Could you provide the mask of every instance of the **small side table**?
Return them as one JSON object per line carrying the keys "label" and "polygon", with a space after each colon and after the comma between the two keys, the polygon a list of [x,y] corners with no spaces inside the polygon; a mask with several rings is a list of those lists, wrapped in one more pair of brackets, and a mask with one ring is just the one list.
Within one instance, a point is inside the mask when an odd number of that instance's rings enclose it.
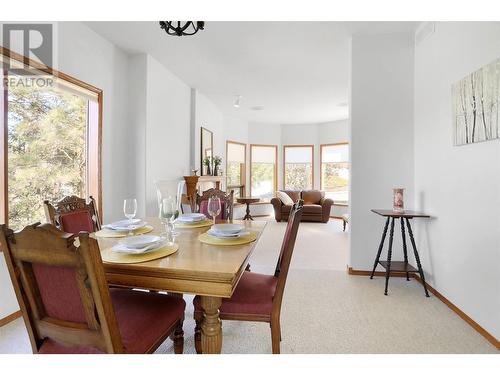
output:
{"label": "small side table", "polygon": [[252,216],[250,214],[250,204],[259,202],[260,200],[260,198],[247,197],[239,197],[241,198],[237,198],[237,202],[240,203],[246,204],[247,208],[246,209],[246,214],[243,220],[253,220]]}
{"label": "small side table", "polygon": [[[426,297],[429,297],[426,285],[423,271],[413,235],[412,229],[409,221],[414,218],[429,218],[429,215],[409,210],[402,212],[396,212],[391,210],[377,209],[370,210],[379,215],[387,218],[384,228],[381,240],[370,278],[372,280],[378,263],[385,268],[385,290],[384,294],[388,295],[388,284],[391,270],[398,272],[405,272],[407,280],[409,280],[409,273],[419,273],[424,289]],[[392,261],[392,249],[394,229],[394,220],[400,218],[403,248],[404,261]],[[405,229],[405,221],[408,231],[418,269],[416,269],[408,263]],[[389,224],[390,221],[391,223],[387,261],[379,261],[384,244]]]}

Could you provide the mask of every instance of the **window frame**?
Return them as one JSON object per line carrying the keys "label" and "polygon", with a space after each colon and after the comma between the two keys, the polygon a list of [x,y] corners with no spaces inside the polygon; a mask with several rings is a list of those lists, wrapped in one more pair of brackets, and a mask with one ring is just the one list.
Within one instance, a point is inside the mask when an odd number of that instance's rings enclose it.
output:
{"label": "window frame", "polygon": [[[315,172],[314,151],[314,144],[304,144],[302,145],[283,145],[283,190],[287,190],[286,183],[286,148],[311,148],[311,154],[312,174],[312,183],[311,190],[315,190]],[[307,189],[303,189],[301,190],[305,190]]]}
{"label": "window frame", "polygon": [[227,189],[234,188],[238,188],[240,191],[240,197],[244,197],[246,194],[247,186],[246,182],[247,160],[247,145],[246,143],[229,140],[226,140],[226,179],[228,175],[228,152],[229,144],[239,145],[244,147],[244,160],[243,169],[241,172],[240,186],[227,186]]}
{"label": "window frame", "polygon": [[[350,144],[348,141],[333,143],[324,144],[320,144],[320,156],[319,154],[320,160],[319,164],[320,170],[320,190],[325,191],[326,194],[326,190],[323,190],[323,180],[322,175],[323,175],[322,171],[323,157],[322,153],[323,147],[334,146],[339,146],[348,145],[349,147],[349,156],[350,154]],[[334,205],[343,206],[349,206],[350,202],[350,195],[346,203],[334,203]],[[351,163],[349,159],[347,162],[349,165],[349,185],[350,183],[350,171]]]}
{"label": "window frame", "polygon": [[[99,217],[103,218],[102,203],[102,131],[103,97],[103,90],[82,81],[55,69],[48,67],[25,56],[19,54],[4,47],[0,46],[0,55],[4,61],[9,60],[14,60],[18,62],[23,63],[25,67],[35,69],[46,74],[90,92],[97,96],[97,113],[98,117],[95,123],[88,122],[87,134],[92,136],[88,138],[86,153],[88,169],[92,166],[97,169],[91,174],[88,184],[88,196],[92,195],[97,202],[97,209]],[[0,113],[1,117],[3,131],[0,131],[0,155],[1,159],[0,176],[0,220],[8,226],[8,88],[2,85],[1,109]],[[2,77],[8,75],[8,71],[5,68],[2,73]]]}
{"label": "window frame", "polygon": [[278,189],[278,145],[266,144],[250,144],[250,175],[249,192],[249,196],[252,196],[252,172],[253,168],[252,157],[252,149],[255,147],[265,147],[274,148],[275,150],[275,157],[274,178],[274,195]]}

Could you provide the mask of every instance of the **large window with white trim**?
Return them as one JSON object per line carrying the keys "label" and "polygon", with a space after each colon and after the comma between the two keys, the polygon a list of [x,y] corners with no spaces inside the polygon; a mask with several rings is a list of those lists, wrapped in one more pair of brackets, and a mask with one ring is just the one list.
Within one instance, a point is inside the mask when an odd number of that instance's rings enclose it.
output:
{"label": "large window with white trim", "polygon": [[234,190],[234,194],[235,198],[245,196],[246,188],[246,144],[232,141],[226,141],[226,165],[227,187],[228,190]]}
{"label": "large window with white trim", "polygon": [[340,143],[338,144],[324,144],[320,146],[321,172],[321,190],[326,192],[326,197],[333,199],[334,203],[348,204],[349,200],[349,183],[350,173],[349,150],[349,143]]}
{"label": "large window with white trim", "polygon": [[314,183],[314,145],[285,145],[284,150],[283,165],[284,189],[289,190],[309,190],[313,189]]}
{"label": "large window with white trim", "polygon": [[[0,95],[0,104],[3,129],[0,154],[2,159],[0,171],[1,186],[0,203],[0,221],[7,223],[12,229],[19,229],[33,222],[46,222],[43,204],[44,199],[54,202],[68,195],[83,197],[94,196],[100,209],[100,100],[101,91],[61,73],[48,74],[40,71],[40,77],[45,77],[45,81],[38,79],[38,84],[26,85],[29,75],[19,74],[20,68],[16,70],[3,70],[0,75],[5,84]],[[12,60],[10,65],[23,67]],[[33,74],[33,70],[29,70],[26,74]]]}
{"label": "large window with white trim", "polygon": [[277,146],[273,145],[250,145],[250,150],[251,170],[250,168],[251,189],[250,194],[254,197],[258,197],[265,201],[269,200],[274,197],[277,186]]}

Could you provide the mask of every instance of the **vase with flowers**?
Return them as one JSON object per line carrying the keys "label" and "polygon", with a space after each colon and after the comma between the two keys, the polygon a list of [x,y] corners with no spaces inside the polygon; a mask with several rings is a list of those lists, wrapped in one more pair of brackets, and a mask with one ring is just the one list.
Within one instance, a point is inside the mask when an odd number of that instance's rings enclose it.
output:
{"label": "vase with flowers", "polygon": [[214,156],[213,159],[213,174],[214,176],[218,176],[219,172],[219,168],[222,162],[222,158],[219,156]]}
{"label": "vase with flowers", "polygon": [[206,175],[211,175],[211,158],[210,156],[206,156],[203,160],[203,164],[206,168]]}

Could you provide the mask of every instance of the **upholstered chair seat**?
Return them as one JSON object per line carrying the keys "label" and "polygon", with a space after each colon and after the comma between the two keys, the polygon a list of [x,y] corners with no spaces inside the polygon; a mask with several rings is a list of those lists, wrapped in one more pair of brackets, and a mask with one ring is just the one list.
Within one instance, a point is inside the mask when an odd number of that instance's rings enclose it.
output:
{"label": "upholstered chair seat", "polygon": [[109,288],[97,241],[85,232],[80,232],[76,241],[76,235],[62,232],[53,225],[35,223],[15,233],[4,225],[0,225],[0,242],[34,353],[49,354],[110,353],[153,353],[168,336],[173,340],[175,353],[182,353],[184,344],[183,329],[185,302],[181,297],[119,288]]}
{"label": "upholstered chair seat", "polygon": [[[288,272],[302,214],[303,206],[303,201],[299,200],[292,208],[289,215],[286,229],[275,270],[274,275],[267,275],[244,271],[230,298],[223,299],[219,311],[219,319],[264,322],[270,324],[271,332],[272,350],[273,354],[279,354],[281,337],[280,319],[281,305]],[[193,301],[194,306],[195,332],[195,348],[197,353],[202,353],[201,340],[202,323],[205,314],[201,304],[201,296],[196,296]]]}
{"label": "upholstered chair seat", "polygon": [[[221,202],[221,209],[219,214],[216,218],[216,220],[226,220],[230,217],[228,215],[228,211],[226,208],[226,202],[222,201]],[[212,218],[208,210],[208,200],[202,200],[200,203],[199,212],[203,214],[208,218]]]}
{"label": "upholstered chair seat", "polygon": [[47,221],[61,230],[67,233],[77,234],[81,232],[81,231],[91,233],[100,230],[101,226],[94,198],[90,196],[88,202],[86,199],[75,196],[68,196],[53,204],[48,201],[44,201],[44,208]]}
{"label": "upholstered chair seat", "polygon": [[233,217],[233,211],[234,189],[227,193],[218,189],[213,188],[208,190],[204,191],[202,195],[197,194],[196,199],[196,208],[197,212],[202,213],[208,218],[212,218],[208,211],[208,200],[212,197],[219,197],[221,205],[221,209],[219,214],[216,218],[216,220],[226,220],[232,221]]}
{"label": "upholstered chair seat", "polygon": [[[274,276],[245,271],[242,276],[231,298],[229,299],[224,299],[220,308],[220,315],[222,319],[230,319],[231,315],[247,315],[261,318],[265,321],[266,317],[270,322],[273,303],[273,297],[275,294],[278,278]],[[196,296],[193,301],[195,310],[195,313],[202,313],[200,297]]]}
{"label": "upholstered chair seat", "polygon": [[[185,303],[183,299],[166,295],[120,289],[110,288],[111,298],[123,344],[126,353],[133,354],[139,354],[149,352],[165,340],[164,333],[172,331],[183,313],[185,308]],[[104,353],[92,347],[85,347],[79,346],[73,347],[65,346],[52,339],[45,339],[39,350],[39,354],[102,354]]]}
{"label": "upholstered chair seat", "polygon": [[92,219],[91,214],[86,210],[81,210],[58,215],[59,219],[62,230],[68,233],[73,233],[77,234],[81,231],[83,231],[91,233],[95,231],[94,227],[94,223]]}

